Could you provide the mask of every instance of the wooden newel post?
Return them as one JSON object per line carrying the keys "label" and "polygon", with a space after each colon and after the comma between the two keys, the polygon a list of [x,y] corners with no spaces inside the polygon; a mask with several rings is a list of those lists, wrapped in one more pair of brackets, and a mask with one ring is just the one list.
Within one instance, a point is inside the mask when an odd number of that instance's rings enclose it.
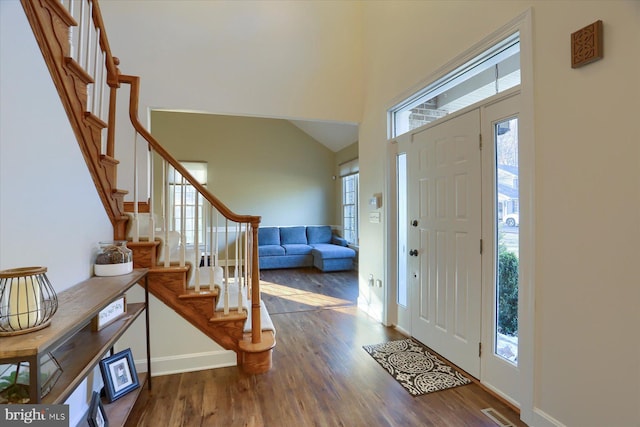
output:
{"label": "wooden newel post", "polygon": [[260,288],[259,282],[260,276],[258,250],[258,230],[260,219],[252,220],[252,248],[251,252],[252,256],[251,260],[252,266],[252,273],[251,277],[252,285],[252,302],[251,306],[252,312],[252,343],[256,344],[261,342],[261,337],[262,333],[260,313],[261,313],[260,307],[261,303]]}

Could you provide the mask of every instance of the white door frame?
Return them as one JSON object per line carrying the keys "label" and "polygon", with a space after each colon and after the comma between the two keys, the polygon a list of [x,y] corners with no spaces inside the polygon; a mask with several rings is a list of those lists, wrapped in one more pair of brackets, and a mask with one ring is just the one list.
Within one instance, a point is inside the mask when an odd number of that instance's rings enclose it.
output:
{"label": "white door frame", "polygon": [[[535,170],[533,61],[532,10],[528,9],[466,52],[460,55],[433,73],[419,85],[415,86],[389,103],[390,108],[417,91],[415,87],[424,87],[506,37],[516,31],[520,32],[520,58],[521,82],[520,89],[522,108],[519,119],[520,187],[520,205],[525,214],[520,217],[520,272],[519,295],[520,310],[519,317],[519,360],[522,388],[522,392],[520,405],[521,419],[530,426],[534,420],[534,319],[535,291],[535,228],[534,172]],[[397,222],[396,198],[391,196],[395,194],[396,182],[395,160],[397,153],[397,146],[391,138],[387,150],[387,186],[386,190],[390,203],[386,203],[386,229],[384,234],[385,242],[385,271],[387,287],[383,311],[383,323],[387,325],[398,325],[398,313],[395,288],[397,284],[396,254],[394,241]],[[399,329],[404,329],[401,324]]]}

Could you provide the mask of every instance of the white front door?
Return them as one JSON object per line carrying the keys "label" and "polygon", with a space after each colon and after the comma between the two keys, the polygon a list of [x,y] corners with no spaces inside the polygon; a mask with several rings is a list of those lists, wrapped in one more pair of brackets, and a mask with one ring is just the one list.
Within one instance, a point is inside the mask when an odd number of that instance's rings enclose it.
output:
{"label": "white front door", "polygon": [[411,332],[414,337],[472,375],[480,377],[479,349],[481,329],[481,163],[479,140],[480,130],[480,113],[478,108],[456,116],[435,125],[417,130],[398,138],[399,150],[407,152],[408,256],[407,269],[410,291]]}

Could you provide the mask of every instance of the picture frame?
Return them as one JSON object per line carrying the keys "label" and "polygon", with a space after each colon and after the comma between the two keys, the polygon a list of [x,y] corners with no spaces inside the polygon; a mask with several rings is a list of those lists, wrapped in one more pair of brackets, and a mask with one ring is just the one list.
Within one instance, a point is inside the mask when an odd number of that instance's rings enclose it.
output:
{"label": "picture frame", "polygon": [[130,347],[111,356],[105,358],[100,361],[100,368],[104,384],[105,395],[109,403],[116,400],[140,386],[132,354]]}
{"label": "picture frame", "polygon": [[108,419],[99,393],[94,391],[92,395],[91,403],[87,417],[87,421],[90,427],[108,427],[109,425]]}
{"label": "picture frame", "polygon": [[126,295],[123,295],[113,301],[99,312],[92,320],[92,331],[99,331],[127,314]]}

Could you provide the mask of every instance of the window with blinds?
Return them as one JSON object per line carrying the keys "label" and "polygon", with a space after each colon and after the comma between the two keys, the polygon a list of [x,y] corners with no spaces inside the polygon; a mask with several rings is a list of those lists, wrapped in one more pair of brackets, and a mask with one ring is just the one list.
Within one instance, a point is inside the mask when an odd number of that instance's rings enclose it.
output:
{"label": "window with blinds", "polygon": [[359,169],[358,158],[339,165],[339,171],[342,184],[342,214],[343,236],[349,244],[357,246],[359,237],[358,232],[358,214],[359,210],[358,206],[359,194],[358,196]]}

